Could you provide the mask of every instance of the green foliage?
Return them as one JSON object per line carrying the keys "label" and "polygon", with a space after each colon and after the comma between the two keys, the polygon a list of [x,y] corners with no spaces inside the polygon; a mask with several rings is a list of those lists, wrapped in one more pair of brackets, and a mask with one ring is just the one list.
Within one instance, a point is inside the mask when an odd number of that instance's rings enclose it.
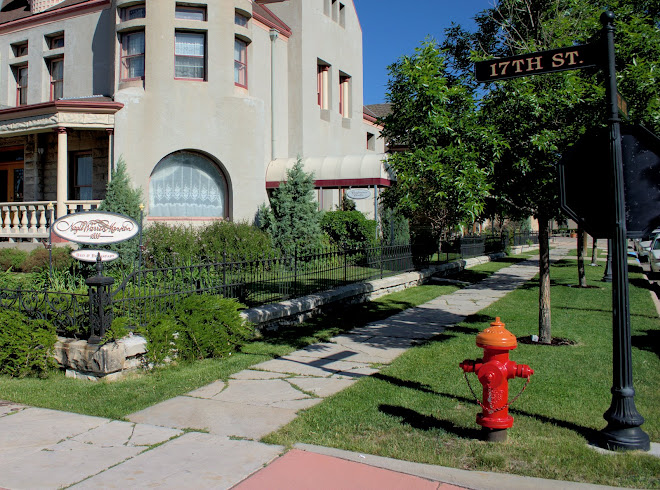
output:
{"label": "green foliage", "polygon": [[270,234],[276,248],[287,254],[291,254],[295,251],[301,254],[309,253],[321,244],[320,213],[314,195],[314,175],[305,173],[300,157],[293,167],[287,171],[287,180],[274,190],[270,200],[270,209],[263,217],[262,229]]}
{"label": "green foliage", "polygon": [[163,365],[168,360],[173,359],[176,354],[177,327],[177,323],[174,316],[164,314],[157,317],[146,326],[137,331],[147,339],[147,356],[150,364],[157,366]]}
{"label": "green foliage", "polygon": [[[141,223],[141,212],[140,208],[143,197],[141,188],[133,188],[126,167],[123,157],[120,157],[115,169],[113,169],[111,179],[106,188],[106,193],[105,197],[98,206],[98,210],[126,215],[133,219],[139,224]],[[137,258],[138,252],[139,239],[137,236],[129,240],[115,244],[110,247],[106,247],[118,252],[121,256],[116,262],[125,267],[132,265]]]}
{"label": "green foliage", "polygon": [[[25,272],[39,272],[49,269],[49,252],[44,248],[36,248],[30,252],[21,266],[21,270]],[[69,269],[75,261],[70,255],[72,248],[68,247],[53,247],[51,252],[52,256],[52,264],[53,270],[64,271]]]}
{"label": "green foliage", "polygon": [[390,244],[405,244],[410,242],[410,232],[408,220],[394,209],[381,205],[379,212],[381,223],[383,239],[384,242]]}
{"label": "green foliage", "polygon": [[342,198],[341,209],[343,211],[355,211],[356,209],[356,205],[355,201],[351,199],[345,194],[344,194]]}
{"label": "green foliage", "polygon": [[193,295],[186,298],[177,305],[175,314],[177,319],[178,333],[176,344],[178,358],[188,360],[211,358],[222,358],[230,355],[251,336],[252,330],[245,320],[239,314],[239,309],[244,306],[235,300],[216,296]]}
{"label": "green foliage", "polygon": [[339,246],[345,250],[355,249],[375,244],[377,242],[376,237],[376,222],[373,220],[368,220],[361,212],[353,210],[354,211],[333,211],[324,213],[321,222],[321,228],[330,238],[331,242]]}
{"label": "green foliage", "polygon": [[225,251],[227,256],[239,260],[243,260],[266,256],[272,251],[271,241],[268,234],[246,223],[235,223],[222,221],[213,223],[205,227],[197,228],[179,225],[174,226],[162,223],[154,223],[145,230],[145,238],[147,263],[151,265],[161,265],[183,260],[195,262],[200,262],[208,260],[221,260]]}
{"label": "green foliage", "polygon": [[193,295],[187,297],[178,303],[173,314],[164,314],[157,317],[145,327],[141,328],[137,331],[147,339],[148,358],[150,363],[157,366],[171,360],[189,361],[210,358],[225,358],[234,352],[252,336],[253,331],[250,325],[240,316],[239,311],[244,306],[235,300],[212,295]]}
{"label": "green foliage", "polygon": [[20,269],[26,259],[28,254],[26,251],[15,248],[2,248],[0,251],[0,268],[2,271],[6,271],[10,269],[15,271]]}
{"label": "green foliage", "polygon": [[128,318],[124,317],[114,317],[110,327],[105,331],[102,342],[103,344],[119,340],[128,335],[129,331],[130,323]]}
{"label": "green foliage", "polygon": [[1,308],[0,313],[0,369],[0,374],[6,374],[12,377],[21,377],[29,375],[36,375],[43,376],[47,374],[47,370],[55,364],[51,355],[57,338],[55,328],[52,324],[44,320],[31,320],[21,313]]}
{"label": "green foliage", "polygon": [[492,157],[497,150],[497,142],[486,128],[478,124],[473,88],[452,77],[448,71],[445,58],[434,40],[425,40],[412,56],[403,56],[389,68],[390,77],[387,96],[392,105],[392,112],[383,119],[384,129],[382,133],[392,144],[405,148],[405,151],[394,153],[387,162],[396,171],[397,183],[383,193],[383,201],[387,207],[396,209],[413,221],[430,225],[437,234],[462,222],[471,222],[482,212],[485,198],[490,188],[487,178]]}
{"label": "green foliage", "polygon": [[235,223],[223,221],[219,221],[199,230],[197,243],[199,243],[200,249],[199,256],[215,260],[222,257],[224,252],[229,256],[239,260],[266,257],[272,250],[271,240],[268,234],[247,223]]}

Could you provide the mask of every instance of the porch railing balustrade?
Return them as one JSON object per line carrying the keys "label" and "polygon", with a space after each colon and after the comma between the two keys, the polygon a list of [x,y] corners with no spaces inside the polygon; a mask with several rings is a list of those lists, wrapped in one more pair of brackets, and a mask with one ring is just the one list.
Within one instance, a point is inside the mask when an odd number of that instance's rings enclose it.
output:
{"label": "porch railing balustrade", "polygon": [[[49,205],[52,205],[53,214],[57,203],[53,201],[27,201],[25,202],[8,202],[0,203],[0,239],[8,239],[11,243],[20,240],[35,241],[48,238],[51,219]],[[65,202],[68,214],[96,209],[100,202],[99,200],[72,200]]]}

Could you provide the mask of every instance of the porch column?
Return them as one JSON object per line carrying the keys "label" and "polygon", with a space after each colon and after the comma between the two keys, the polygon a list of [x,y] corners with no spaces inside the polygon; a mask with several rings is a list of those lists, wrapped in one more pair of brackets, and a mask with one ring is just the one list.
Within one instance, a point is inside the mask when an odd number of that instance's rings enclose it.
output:
{"label": "porch column", "polygon": [[106,131],[108,135],[108,142],[109,146],[108,157],[108,182],[110,182],[112,177],[112,173],[114,169],[114,129],[109,127]]}
{"label": "porch column", "polygon": [[59,218],[67,214],[67,208],[65,202],[67,198],[68,182],[68,152],[67,129],[63,127],[56,128],[57,134],[58,151],[57,155],[57,176],[56,199],[57,203],[56,210],[56,217]]}

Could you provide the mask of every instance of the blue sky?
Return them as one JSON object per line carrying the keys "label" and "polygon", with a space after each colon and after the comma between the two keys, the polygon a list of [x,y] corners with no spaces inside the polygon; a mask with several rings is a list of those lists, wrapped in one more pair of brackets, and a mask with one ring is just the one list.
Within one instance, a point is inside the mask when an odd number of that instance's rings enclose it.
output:
{"label": "blue sky", "polygon": [[364,105],[385,102],[386,83],[388,78],[387,67],[403,54],[411,54],[426,36],[430,35],[439,40],[443,39],[444,29],[450,26],[452,21],[473,29],[474,25],[471,19],[475,14],[492,6],[494,0],[409,0],[403,2],[399,0],[354,0],[363,33],[364,83]]}

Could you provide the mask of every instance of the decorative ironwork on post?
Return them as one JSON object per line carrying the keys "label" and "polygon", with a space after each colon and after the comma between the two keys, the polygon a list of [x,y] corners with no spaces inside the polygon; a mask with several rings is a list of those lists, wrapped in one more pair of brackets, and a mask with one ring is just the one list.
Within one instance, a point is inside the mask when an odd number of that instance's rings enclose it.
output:
{"label": "decorative ironwork on post", "polygon": [[114,284],[114,278],[103,276],[103,264],[100,252],[97,257],[96,265],[97,275],[87,279],[86,283],[89,288],[90,331],[90,336],[87,343],[96,344],[100,343],[103,338],[106,331],[111,325],[113,319],[112,304],[112,299],[110,287]]}

